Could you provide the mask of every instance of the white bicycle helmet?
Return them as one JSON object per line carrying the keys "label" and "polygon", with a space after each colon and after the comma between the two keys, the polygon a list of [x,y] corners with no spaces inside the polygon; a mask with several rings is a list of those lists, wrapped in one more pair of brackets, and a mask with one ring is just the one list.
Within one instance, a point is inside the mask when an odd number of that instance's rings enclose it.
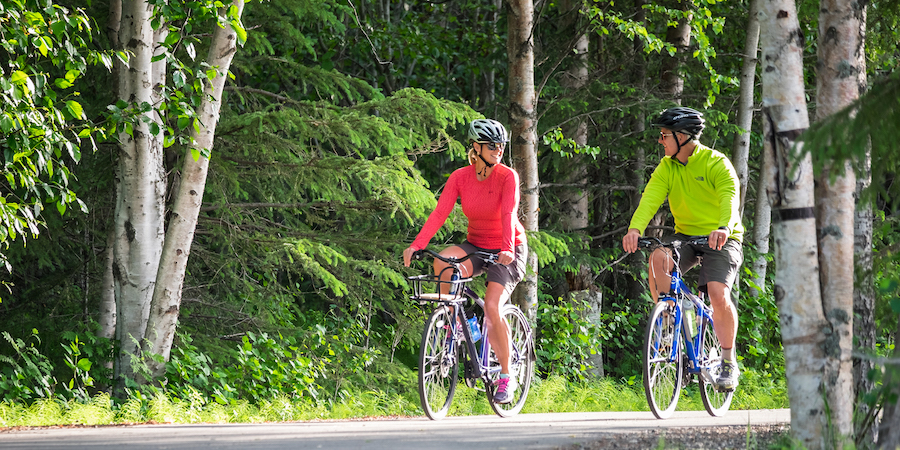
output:
{"label": "white bicycle helmet", "polygon": [[490,142],[503,143],[509,142],[509,134],[503,125],[498,121],[490,119],[476,119],[469,124],[468,133],[468,138],[470,141],[486,143]]}

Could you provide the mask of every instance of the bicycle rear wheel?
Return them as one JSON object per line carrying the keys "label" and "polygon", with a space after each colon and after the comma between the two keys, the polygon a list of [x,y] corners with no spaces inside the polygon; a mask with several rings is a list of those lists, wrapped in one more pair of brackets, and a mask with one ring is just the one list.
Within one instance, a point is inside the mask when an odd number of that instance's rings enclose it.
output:
{"label": "bicycle rear wheel", "polygon": [[[526,402],[532,380],[534,369],[534,359],[533,340],[530,326],[525,316],[518,307],[510,305],[505,305],[501,312],[501,316],[508,325],[510,332],[512,345],[510,351],[510,376],[516,380],[518,386],[510,403],[502,404],[494,402],[494,387],[493,383],[499,379],[499,369],[495,371],[491,370],[491,385],[485,390],[490,406],[499,417],[510,417],[519,413]],[[489,353],[489,365],[494,368],[499,368],[499,362],[494,354],[492,349]]]}
{"label": "bicycle rear wheel", "polygon": [[643,370],[645,394],[651,411],[657,418],[662,419],[670,417],[676,408],[681,391],[683,367],[681,363],[681,356],[680,339],[677,348],[673,348],[676,332],[674,324],[674,312],[669,310],[668,304],[660,300],[652,310],[649,319],[646,330],[643,355]]}
{"label": "bicycle rear wheel", "polygon": [[719,392],[714,384],[721,362],[722,349],[714,330],[712,322],[708,318],[703,317],[701,332],[704,333],[699,357],[700,367],[717,369],[713,371],[706,370],[698,376],[702,401],[708,413],[713,416],[720,417],[728,411],[733,398],[734,391]]}
{"label": "bicycle rear wheel", "polygon": [[422,406],[427,417],[433,420],[439,420],[446,416],[454,395],[459,375],[457,354],[455,350],[456,341],[449,339],[452,335],[454,321],[449,308],[441,306],[435,309],[427,322],[423,331],[419,357],[418,389]]}

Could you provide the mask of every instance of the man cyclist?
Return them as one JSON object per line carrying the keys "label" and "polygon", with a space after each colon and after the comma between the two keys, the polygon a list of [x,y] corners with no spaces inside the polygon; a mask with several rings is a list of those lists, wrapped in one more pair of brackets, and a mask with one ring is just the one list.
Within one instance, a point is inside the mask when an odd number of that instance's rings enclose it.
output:
{"label": "man cyclist", "polygon": [[[674,218],[676,235],[669,239],[684,239],[688,236],[709,235],[709,246],[688,245],[681,249],[681,268],[683,272],[700,263],[699,286],[710,298],[716,335],[723,349],[723,359],[720,373],[714,384],[721,390],[734,390],[738,384],[739,371],[734,350],[737,328],[737,312],[729,294],[743,259],[742,250],[743,227],[739,214],[739,181],[732,164],[724,154],[700,144],[699,139],[705,126],[702,113],[687,107],[675,107],[664,111],[651,124],[661,130],[657,141],[664,146],[665,155],[652,174],[622,242],[624,250],[630,253],[638,249],[638,240],[661,205],[668,198],[670,209]],[[651,254],[649,264],[649,286],[654,299],[668,291],[673,260],[669,250],[658,248]]]}

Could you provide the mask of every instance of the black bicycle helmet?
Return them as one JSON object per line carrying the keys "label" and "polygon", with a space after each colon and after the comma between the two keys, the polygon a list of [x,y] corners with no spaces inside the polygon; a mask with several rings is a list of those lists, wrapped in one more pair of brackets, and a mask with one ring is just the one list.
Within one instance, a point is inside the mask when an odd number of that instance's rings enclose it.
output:
{"label": "black bicycle helmet", "polygon": [[505,143],[509,142],[509,134],[503,125],[498,121],[490,119],[476,119],[469,124],[468,133],[468,138],[470,141],[486,143],[492,142],[501,143]]}
{"label": "black bicycle helmet", "polygon": [[675,132],[690,135],[692,139],[699,139],[705,126],[705,122],[703,114],[696,110],[685,107],[675,107],[664,110],[653,122],[652,126],[659,128],[666,128]]}

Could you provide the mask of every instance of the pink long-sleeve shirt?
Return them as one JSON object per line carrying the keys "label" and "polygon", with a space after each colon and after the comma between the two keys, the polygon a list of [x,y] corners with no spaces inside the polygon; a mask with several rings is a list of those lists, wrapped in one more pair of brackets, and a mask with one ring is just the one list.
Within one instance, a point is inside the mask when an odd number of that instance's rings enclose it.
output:
{"label": "pink long-sleeve shirt", "polygon": [[457,199],[461,199],[462,211],[468,219],[468,241],[478,247],[515,253],[514,247],[526,242],[525,231],[517,216],[520,195],[518,174],[508,166],[497,164],[486,180],[478,181],[475,165],[470,165],[456,170],[450,175],[436,206],[411,246],[416,249],[423,249],[446,220],[453,209]]}

